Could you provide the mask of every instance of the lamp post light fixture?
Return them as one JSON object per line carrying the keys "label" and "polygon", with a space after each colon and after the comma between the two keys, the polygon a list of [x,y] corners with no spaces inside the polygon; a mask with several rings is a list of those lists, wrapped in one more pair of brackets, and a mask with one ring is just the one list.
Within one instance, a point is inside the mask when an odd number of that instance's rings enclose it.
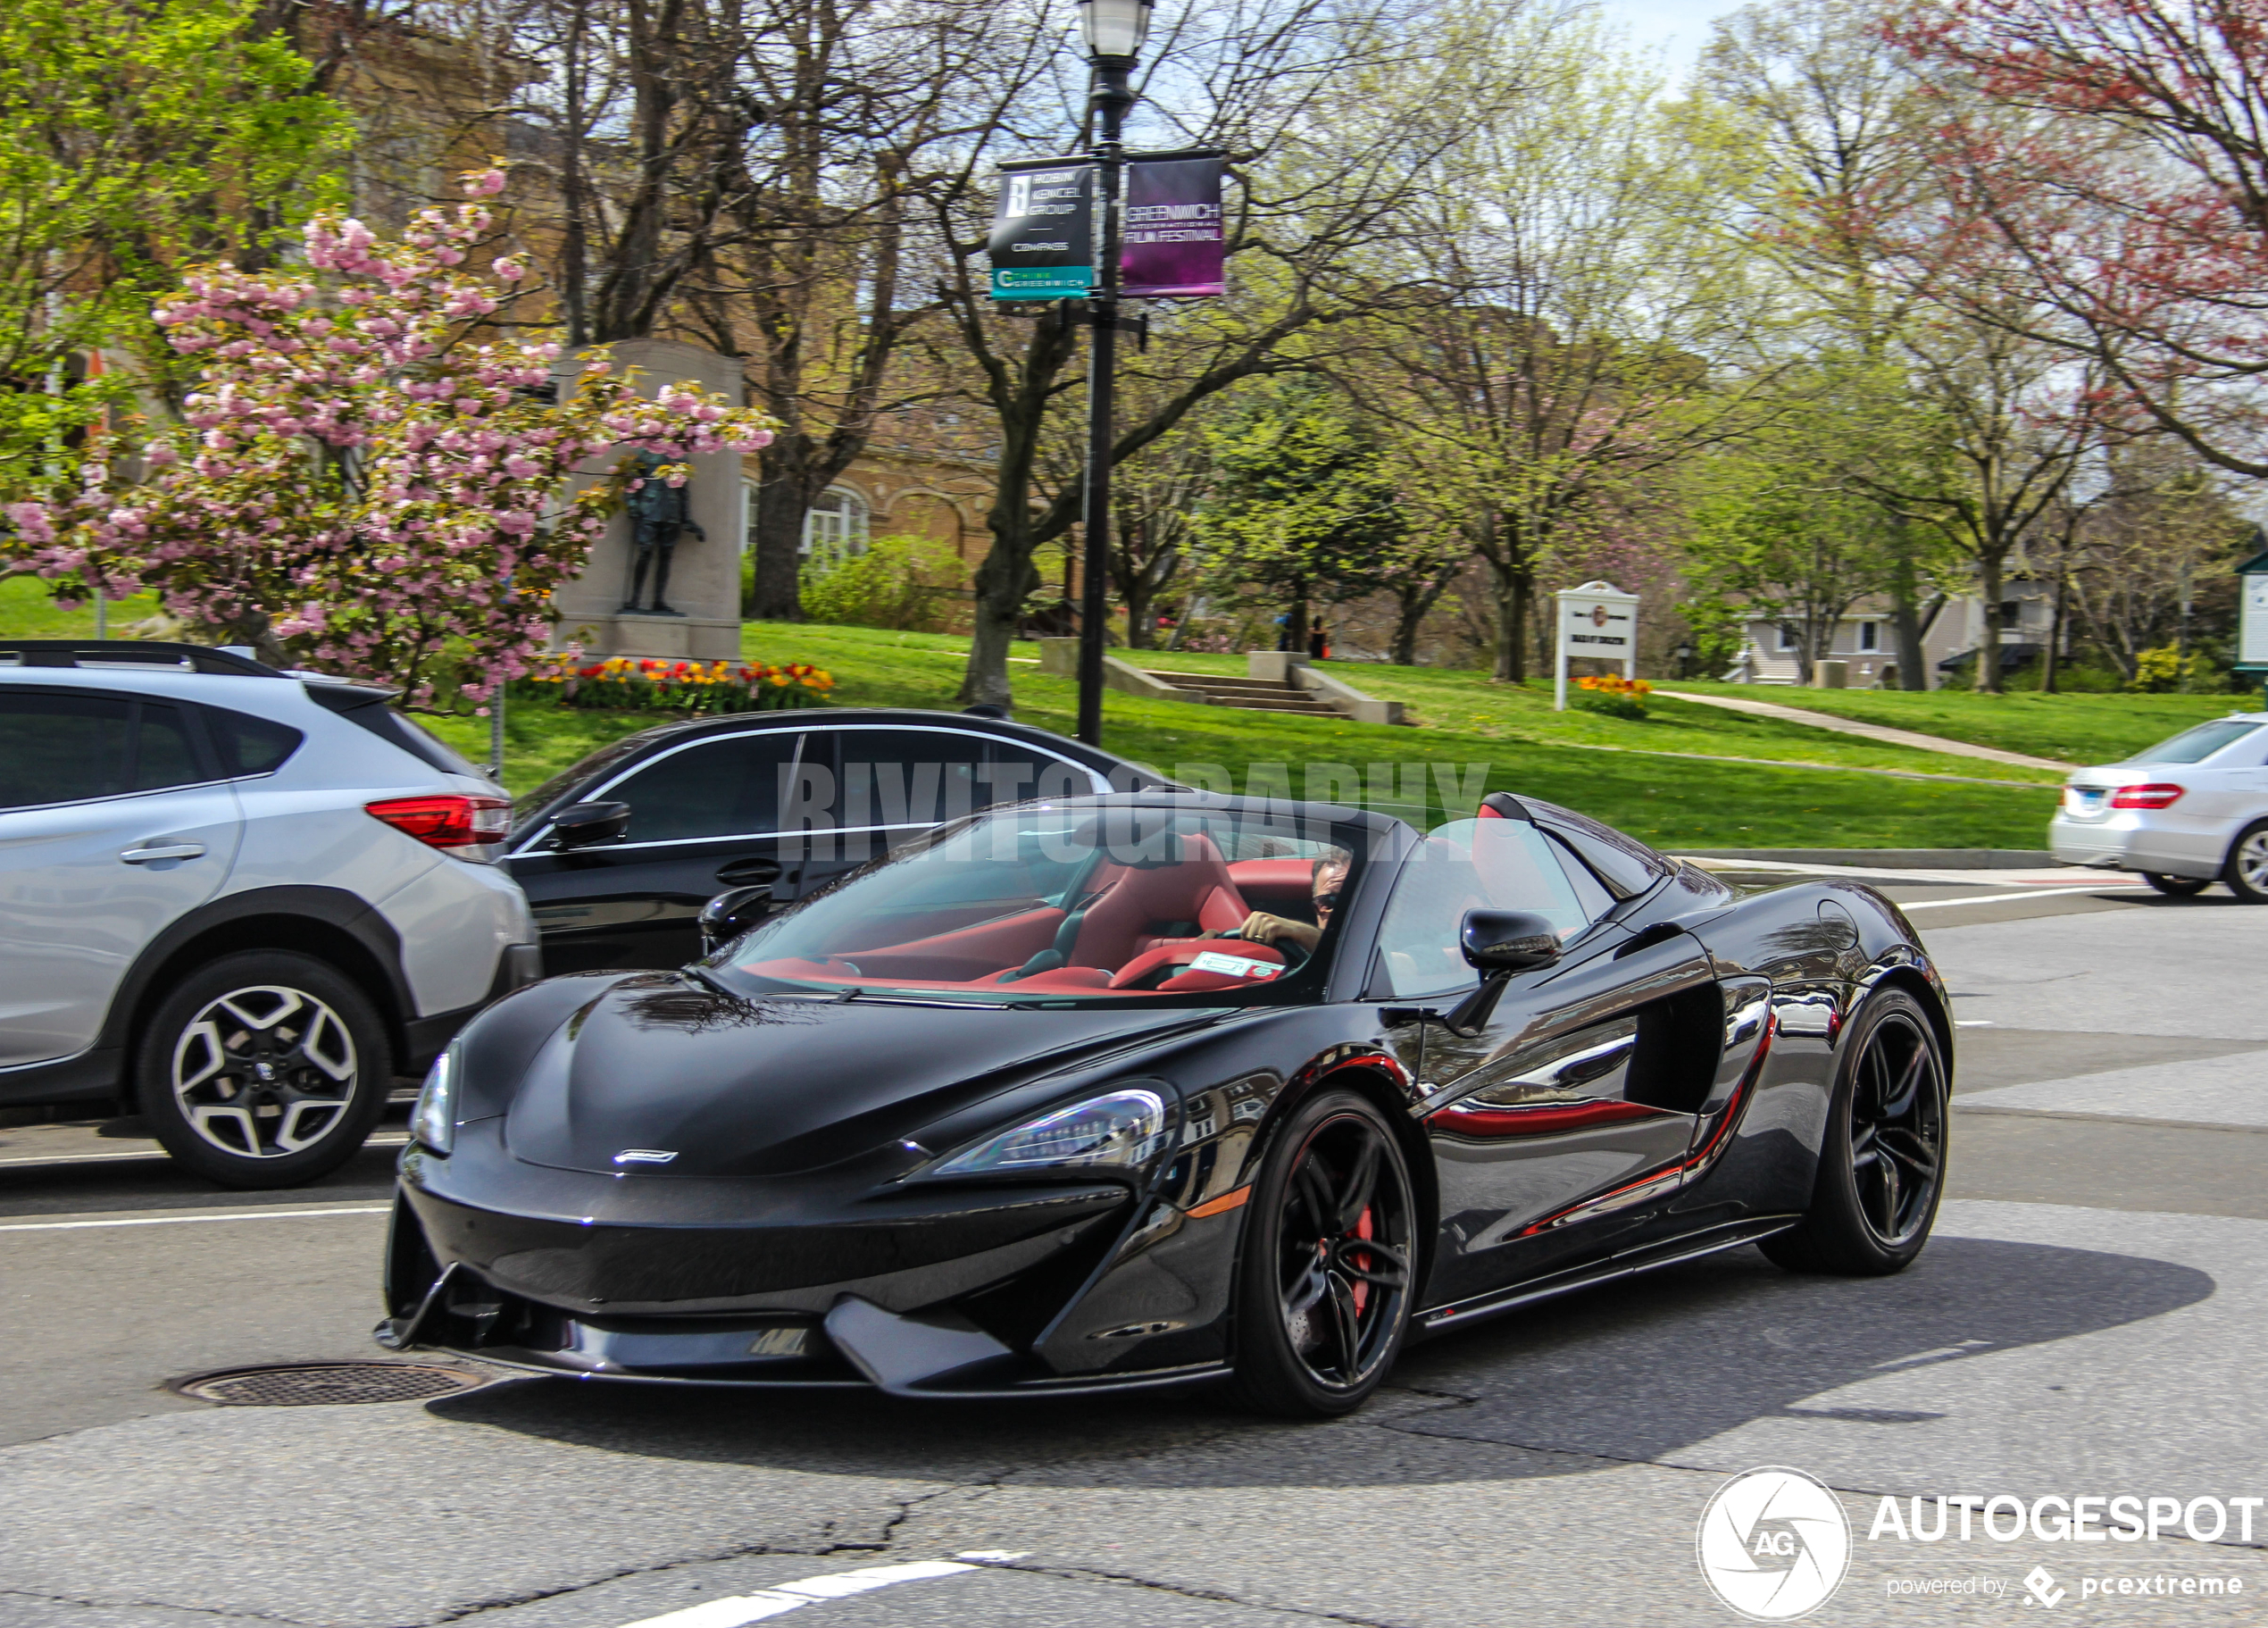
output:
{"label": "lamp post light fixture", "polygon": [[1088,386],[1088,428],[1083,511],[1085,580],[1081,598],[1077,735],[1086,744],[1100,746],[1106,628],[1112,453],[1114,438],[1113,384],[1121,279],[1121,230],[1119,203],[1124,157],[1121,137],[1124,117],[1137,99],[1130,80],[1149,27],[1154,0],[1079,0],[1078,15],[1093,78],[1089,104],[1097,116],[1093,154],[1101,207],[1101,239],[1096,283],[1088,308],[1092,327]]}

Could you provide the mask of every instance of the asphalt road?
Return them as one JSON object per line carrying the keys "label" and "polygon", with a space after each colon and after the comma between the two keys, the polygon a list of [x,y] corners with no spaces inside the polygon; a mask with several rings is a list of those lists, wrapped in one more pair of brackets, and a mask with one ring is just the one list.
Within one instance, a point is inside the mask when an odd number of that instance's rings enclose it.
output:
{"label": "asphalt road", "polygon": [[[1104,1624],[1731,1624],[1696,1570],[1695,1522],[1726,1476],[1758,1465],[1795,1465],[1835,1487],[1855,1528],[1849,1577],[1811,1622],[1922,1624],[2035,1608],[2022,1579],[2041,1566],[2057,1614],[2128,1623],[2268,1621],[2268,1507],[2215,1543],[2180,1535],[2086,1548],[2039,1536],[1903,1542],[1876,1526],[1881,1498],[2149,1496],[2182,1500],[2268,1496],[2268,1005],[2256,997],[2268,914],[2216,899],[1987,880],[1894,886],[1947,973],[1961,1024],[1950,1192],[1930,1250],[1897,1279],[1793,1278],[1744,1249],[1419,1346],[1362,1415],[1323,1425],[1256,1422],[1202,1394],[1021,1407],[911,1407],[862,1395],[778,1399],[512,1379],[440,1403],[219,1409],[162,1390],[165,1378],[237,1363],[367,1357],[390,1152],[377,1148],[326,1183],[279,1195],[218,1194],[93,1126],[0,1130],[0,1625],[141,1628],[259,1623],[609,1628],[706,1606],[670,1628],[719,1628],[804,1611],[798,1628]],[[2099,1577],[2173,1577],[2174,1593],[2083,1598]],[[2181,1595],[2181,1577],[2239,1581],[2242,1594]]]}

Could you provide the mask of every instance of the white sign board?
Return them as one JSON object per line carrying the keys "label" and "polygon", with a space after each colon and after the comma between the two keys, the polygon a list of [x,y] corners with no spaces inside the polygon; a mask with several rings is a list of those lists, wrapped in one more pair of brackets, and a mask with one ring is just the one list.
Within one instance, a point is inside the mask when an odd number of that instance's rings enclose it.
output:
{"label": "white sign board", "polygon": [[1568,667],[1570,657],[1621,662],[1625,678],[1636,678],[1638,596],[1623,592],[1605,581],[1597,580],[1555,593],[1557,630],[1555,664],[1555,710],[1565,710]]}
{"label": "white sign board", "polygon": [[2241,575],[2241,613],[2239,663],[2268,665],[2268,572]]}

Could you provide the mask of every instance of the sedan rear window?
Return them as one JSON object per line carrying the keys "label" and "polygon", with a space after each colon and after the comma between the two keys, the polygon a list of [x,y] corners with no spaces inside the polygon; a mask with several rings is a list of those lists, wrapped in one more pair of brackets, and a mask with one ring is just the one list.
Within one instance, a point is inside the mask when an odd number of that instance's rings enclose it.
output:
{"label": "sedan rear window", "polygon": [[2196,726],[2123,761],[2135,764],[2197,764],[2217,754],[2262,729],[2257,722],[2236,719],[2222,719]]}

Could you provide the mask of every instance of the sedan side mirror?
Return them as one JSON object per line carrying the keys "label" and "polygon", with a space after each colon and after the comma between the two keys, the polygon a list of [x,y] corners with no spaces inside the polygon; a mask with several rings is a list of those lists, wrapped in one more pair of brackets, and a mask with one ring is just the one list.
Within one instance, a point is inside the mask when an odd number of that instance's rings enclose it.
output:
{"label": "sedan side mirror", "polygon": [[1549,920],[1531,912],[1474,910],[1463,916],[1459,942],[1465,960],[1481,973],[1481,983],[1440,1021],[1459,1038],[1474,1038],[1485,1027],[1507,982],[1514,974],[1551,965],[1561,956],[1561,939]]}
{"label": "sedan side mirror", "polygon": [[699,913],[698,923],[704,954],[710,954],[761,923],[770,913],[775,900],[772,885],[738,887],[711,898]]}
{"label": "sedan side mirror", "polygon": [[1549,966],[1560,957],[1562,945],[1557,931],[1546,917],[1529,912],[1478,909],[1467,913],[1463,921],[1459,943],[1465,961],[1484,973],[1513,973]]}
{"label": "sedan side mirror", "polygon": [[632,811],[627,804],[609,801],[583,803],[572,806],[554,815],[550,822],[554,837],[559,847],[571,848],[588,847],[618,839],[629,830]]}

